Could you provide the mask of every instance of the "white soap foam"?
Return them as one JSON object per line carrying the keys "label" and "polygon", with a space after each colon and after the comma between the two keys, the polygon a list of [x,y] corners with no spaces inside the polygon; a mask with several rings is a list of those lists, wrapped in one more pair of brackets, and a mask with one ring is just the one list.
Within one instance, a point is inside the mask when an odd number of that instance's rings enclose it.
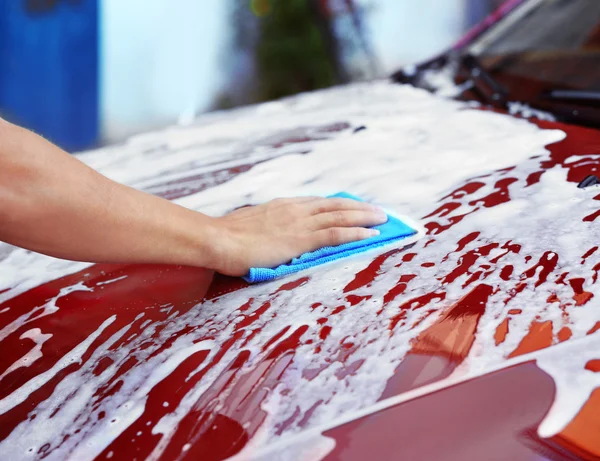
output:
{"label": "white soap foam", "polygon": [[566,344],[562,347],[540,356],[536,361],[539,367],[553,377],[556,387],[556,397],[550,411],[538,429],[539,436],[543,438],[549,438],[561,432],[579,412],[585,404],[594,390],[600,387],[600,373],[586,369],[586,365],[590,360],[600,360],[600,333],[596,333],[590,336],[584,347],[575,342]]}
{"label": "white soap foam", "polygon": [[[322,434],[350,422],[430,394],[441,391],[492,372],[498,371],[534,360],[545,372],[552,368],[551,377],[568,369],[575,374],[581,375],[579,366],[570,367],[566,363],[580,350],[596,350],[600,335],[593,335],[584,338],[513,358],[470,376],[451,377],[416,388],[396,396],[382,400],[366,408],[346,414],[338,418],[296,434],[284,437],[268,445],[248,443],[240,453],[229,458],[228,461],[268,461],[273,459],[291,461],[303,461],[307,459],[319,461],[333,450],[336,444],[336,440]],[[564,401],[556,399],[550,412],[545,418],[537,432],[543,437],[550,437],[561,431],[570,420],[567,415],[575,416],[585,401],[569,398]],[[308,447],[313,447],[324,450],[313,458],[304,456]],[[587,373],[583,384],[588,390],[592,381],[591,375]],[[563,405],[569,405],[567,411],[556,410]],[[583,360],[579,360],[578,365],[584,364]],[[598,357],[592,353],[587,356]],[[554,361],[563,364],[557,366]],[[566,379],[572,382],[572,376]]]}
{"label": "white soap foam", "polygon": [[109,325],[117,318],[113,316],[108,319],[92,334],[64,356],[49,370],[36,376],[14,391],[10,394],[0,400],[0,415],[5,413],[26,400],[30,394],[37,390],[58,374],[61,370],[70,365],[76,363],[80,363],[83,355],[91,344],[104,330]]}
{"label": "white soap foam", "polygon": [[12,247],[4,243],[0,242],[0,250],[4,247],[11,249],[4,258],[0,258],[0,304],[41,284],[79,271],[92,265],[87,263],[68,261],[58,259],[21,249]]}
{"label": "white soap foam", "polygon": [[10,373],[17,369],[24,367],[28,367],[37,360],[43,356],[41,351],[43,344],[53,336],[52,334],[43,334],[39,328],[35,328],[27,331],[22,334],[19,339],[29,339],[33,341],[34,345],[32,349],[11,365],[0,375],[0,381]]}
{"label": "white soap foam", "polygon": [[[260,347],[287,327],[283,340],[305,325],[309,327],[290,364],[267,400],[269,416],[261,429],[263,445],[278,440],[276,429],[299,409],[301,414],[314,410],[305,427],[315,427],[371,405],[379,398],[387,381],[410,348],[411,342],[449,307],[478,285],[466,281],[479,271],[482,282],[495,287],[482,316],[471,353],[452,379],[472,376],[501,365],[527,333],[532,321],[552,321],[558,330],[567,312],[574,340],[583,337],[600,315],[590,303],[575,308],[571,287],[557,283],[557,270],[535,288],[539,273],[526,279],[521,276],[551,250],[557,255],[560,270],[585,279],[585,289],[598,297],[600,289],[590,282],[600,255],[593,254],[581,265],[582,255],[598,241],[599,231],[581,218],[594,211],[593,190],[581,190],[566,181],[566,170],[559,166],[544,173],[539,183],[524,188],[527,177],[549,158],[545,145],[563,139],[564,132],[540,129],[531,123],[500,114],[469,109],[467,104],[437,98],[421,90],[379,82],[338,88],[203,119],[192,127],[179,127],[133,139],[124,146],[87,153],[81,158],[102,172],[125,183],[150,188],[166,173],[178,178],[183,168],[206,171],[206,160],[228,162],[237,154],[241,162],[273,158],[221,185],[175,201],[187,207],[217,215],[247,203],[258,203],[280,196],[327,194],[344,190],[384,205],[395,212],[421,218],[437,208],[441,199],[472,177],[484,185],[473,194],[455,194],[456,208],[425,220],[444,226],[466,214],[428,246],[427,238],[415,243],[413,261],[402,261],[404,253],[388,257],[374,281],[351,294],[371,297],[351,306],[341,291],[373,257],[355,257],[309,273],[310,280],[293,290],[270,295],[290,279],[250,287],[203,303],[183,315],[174,311],[163,331],[153,322],[114,353],[115,362],[95,378],[90,371],[117,339],[116,335],[97,349],[82,369],[64,378],[33,421],[21,424],[0,446],[0,452],[18,453],[23,446],[40,446],[69,434],[68,442],[53,447],[47,459],[63,459],[67,453],[77,453],[77,459],[90,459],[111,443],[143,410],[148,391],[193,352],[210,349],[210,360],[233,333],[242,313],[237,309],[253,297],[248,313],[270,301],[268,308],[183,399],[151,429],[163,437],[151,456],[158,458],[171,439],[180,421],[238,354],[243,340],[251,356],[234,379],[239,380],[261,362],[272,349],[262,352]],[[0,274],[12,274],[6,280],[0,276],[0,289],[9,288],[4,299],[9,299],[21,290],[74,271],[77,266],[67,264],[53,272],[45,272],[56,260],[15,249],[0,262]],[[300,144],[310,154],[296,154],[288,147],[264,147],[260,142],[280,130],[328,125],[339,121],[368,128],[353,135],[348,129],[331,139]],[[114,395],[94,407],[89,397],[112,377],[127,358],[135,354],[140,363],[120,377],[124,384]],[[479,254],[468,272],[448,282],[445,277],[463,262],[464,254],[487,242],[501,243],[487,256]],[[507,188],[512,201],[493,207],[484,207],[484,197],[497,190],[496,181],[512,177],[518,181]],[[495,345],[494,331],[512,308],[523,308],[523,314],[513,317],[505,342]],[[406,273],[415,275],[403,293],[385,305],[382,299]],[[194,327],[167,349],[150,358],[158,348],[183,327]],[[470,242],[460,253],[455,252],[458,241],[475,230],[483,231],[479,241]],[[52,419],[48,419],[66,390],[76,396]],[[341,341],[355,344],[344,364],[338,357]],[[390,322],[406,302],[406,317],[389,332]],[[327,317],[331,332],[320,340],[318,319]],[[294,419],[283,432],[282,437],[304,430]],[[500,248],[505,242],[522,245],[519,254]],[[348,363],[362,363],[352,374],[340,375]],[[502,265],[515,268],[507,280],[499,276]],[[103,424],[90,424],[101,410],[107,414]],[[544,302],[552,294],[563,300],[562,306]],[[420,306],[419,296],[443,292]],[[194,340],[214,336],[212,344],[195,345]],[[320,370],[311,380],[303,375],[304,370]],[[493,257],[500,257],[499,269],[491,271]],[[335,307],[344,306],[344,310],[332,316]],[[524,290],[514,293],[520,283],[526,284]],[[511,172],[500,170],[518,164]],[[151,339],[152,347],[140,349]],[[125,412],[125,402],[133,402]]]}
{"label": "white soap foam", "polygon": [[25,325],[33,322],[41,318],[52,314],[58,311],[57,302],[59,299],[73,292],[80,291],[93,291],[93,289],[88,287],[82,282],[73,285],[62,288],[56,296],[50,299],[43,306],[36,306],[30,311],[23,314],[13,321],[3,327],[0,331],[0,342],[10,334]]}
{"label": "white soap foam", "polygon": [[97,286],[100,286],[110,284],[127,278],[127,274],[123,276],[119,277],[104,281],[96,283]]}
{"label": "white soap foam", "polygon": [[515,101],[513,102],[508,102],[508,107],[510,115],[517,115],[526,118],[536,118],[540,120],[552,121],[556,120],[553,114],[548,112],[532,108],[532,107],[527,104],[520,102]]}

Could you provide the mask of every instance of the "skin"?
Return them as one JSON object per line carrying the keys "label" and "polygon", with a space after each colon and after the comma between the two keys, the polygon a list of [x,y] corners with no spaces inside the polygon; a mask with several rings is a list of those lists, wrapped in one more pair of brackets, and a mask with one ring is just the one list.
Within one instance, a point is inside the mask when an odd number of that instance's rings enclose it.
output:
{"label": "skin", "polygon": [[0,119],[0,240],[27,249],[59,258],[92,262],[173,264],[205,267],[227,275],[238,276],[245,275],[251,267],[270,267],[285,263],[305,252],[328,246],[360,240],[377,235],[377,231],[367,228],[385,222],[388,218],[379,207],[346,199],[327,199],[316,197],[277,199],[262,205],[239,209],[222,217],[211,217],[110,180],[44,139],[31,132]]}

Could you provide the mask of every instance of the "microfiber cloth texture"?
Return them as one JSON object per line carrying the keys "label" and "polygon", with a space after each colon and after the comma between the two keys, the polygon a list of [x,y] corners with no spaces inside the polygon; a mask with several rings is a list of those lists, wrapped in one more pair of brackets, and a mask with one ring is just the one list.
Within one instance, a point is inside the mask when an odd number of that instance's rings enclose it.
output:
{"label": "microfiber cloth texture", "polygon": [[[360,253],[404,239],[417,233],[417,231],[395,217],[388,215],[388,222],[373,228],[380,231],[379,235],[360,241],[334,246],[323,247],[315,251],[303,254],[289,263],[272,268],[251,268],[249,272],[244,278],[248,283],[257,283],[269,281],[295,273],[300,271]],[[328,198],[347,198],[359,201],[363,200],[342,191]]]}

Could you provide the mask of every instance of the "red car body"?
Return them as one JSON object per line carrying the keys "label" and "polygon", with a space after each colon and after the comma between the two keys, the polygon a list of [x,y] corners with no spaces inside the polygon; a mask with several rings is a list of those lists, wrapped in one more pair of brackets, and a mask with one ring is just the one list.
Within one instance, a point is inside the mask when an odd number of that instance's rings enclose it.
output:
{"label": "red car body", "polygon": [[[599,169],[600,131],[571,124],[534,119],[517,123],[565,132],[564,138],[547,145],[548,152],[459,181],[430,203],[420,218],[427,235],[414,245],[364,257],[361,269],[323,284],[328,268],[249,288],[245,282],[196,268],[105,264],[57,267],[41,284],[24,258],[18,268],[8,249],[0,262],[8,281],[0,290],[0,459],[104,459],[219,460],[235,456],[239,459],[414,460],[551,460],[600,459],[600,394],[593,385],[600,368],[600,313],[594,292],[600,266],[594,223],[600,214],[600,191],[581,189],[581,206],[574,203],[570,252],[556,247],[534,226],[539,246],[523,244],[523,226],[510,238],[496,233],[494,222],[476,218],[498,207],[522,203],[513,196],[536,188],[556,171],[566,176],[563,187],[572,188]],[[184,159],[170,171],[139,179],[135,185],[173,200],[200,193],[242,177],[260,166],[290,155],[300,158],[316,147],[369,134],[346,120],[343,105],[336,123],[281,128],[280,133],[229,153],[216,136],[212,145],[222,154],[217,161],[201,158],[195,163],[189,147],[167,142],[167,136],[199,137],[194,127],[160,133],[85,158],[96,167],[106,156],[115,176],[136,157],[143,164],[162,154]],[[239,112],[206,118],[197,130],[231,119],[230,130],[235,130]],[[557,418],[569,416],[559,431],[539,429],[552,410]],[[459,110],[499,120],[511,117],[464,106]],[[292,105],[311,105],[311,94],[294,99]],[[375,290],[380,279],[393,280],[382,293]],[[471,219],[474,224],[460,234],[452,231]],[[545,207],[557,197],[539,197]],[[478,350],[499,354],[493,361]],[[449,157],[448,168],[463,168]],[[526,333],[510,336],[524,324]],[[260,150],[261,158],[246,155]],[[318,292],[325,286],[334,293]]]}

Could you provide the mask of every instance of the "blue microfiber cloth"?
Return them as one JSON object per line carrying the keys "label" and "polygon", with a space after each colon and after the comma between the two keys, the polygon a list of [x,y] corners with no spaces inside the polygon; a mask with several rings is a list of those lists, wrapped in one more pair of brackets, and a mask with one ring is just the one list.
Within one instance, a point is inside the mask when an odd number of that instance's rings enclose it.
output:
{"label": "blue microfiber cloth", "polygon": [[[373,249],[416,234],[417,231],[393,216],[388,215],[388,222],[373,228],[380,231],[379,235],[360,241],[334,246],[324,247],[312,252],[303,254],[289,263],[273,268],[251,268],[249,272],[244,278],[248,283],[256,283],[268,281],[295,273],[310,268]],[[359,201],[363,200],[344,192],[330,196],[329,198],[347,198]]]}

